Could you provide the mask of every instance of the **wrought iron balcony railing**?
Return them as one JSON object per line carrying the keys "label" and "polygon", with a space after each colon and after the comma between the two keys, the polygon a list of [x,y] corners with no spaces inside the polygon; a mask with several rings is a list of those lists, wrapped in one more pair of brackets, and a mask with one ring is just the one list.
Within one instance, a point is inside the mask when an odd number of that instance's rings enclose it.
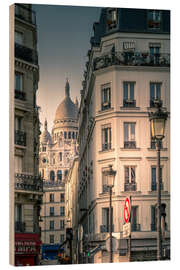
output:
{"label": "wrought iron balcony railing", "polygon": [[26,229],[25,222],[16,221],[15,224],[15,232],[19,232],[24,233]]}
{"label": "wrought iron balcony railing", "polygon": [[25,21],[34,25],[36,25],[36,15],[35,11],[20,4],[15,4],[15,17],[19,18],[20,19]]}
{"label": "wrought iron balcony railing", "polygon": [[124,144],[124,148],[127,149],[135,149],[136,147],[136,141],[125,141]]}
{"label": "wrought iron balcony railing", "polygon": [[105,103],[105,102],[101,104],[101,110],[103,111],[111,108],[111,103],[109,102]]}
{"label": "wrought iron balcony railing", "polygon": [[137,185],[136,187],[136,183],[125,183],[124,186],[124,191],[136,191]]}
{"label": "wrought iron balcony railing", "polygon": [[15,99],[19,99],[24,101],[26,98],[26,93],[22,91],[18,90],[15,90]]}
{"label": "wrought iron balcony railing", "polygon": [[[100,232],[102,233],[109,232],[110,228],[110,226],[108,225],[100,225]],[[114,232],[114,224],[112,224],[112,232]]]}
{"label": "wrought iron balcony railing", "polygon": [[169,67],[170,65],[170,54],[166,53],[152,54],[149,52],[134,52],[130,53],[126,52],[112,52],[114,53],[109,52],[109,53],[103,55],[95,58],[93,64],[93,69],[96,70],[110,66],[114,65],[127,66],[154,66]]}
{"label": "wrought iron balcony railing", "polygon": [[132,223],[131,226],[131,231],[140,231],[140,224]]}
{"label": "wrought iron balcony railing", "polygon": [[160,103],[161,107],[163,103],[161,99],[157,98],[151,98],[150,101],[150,107],[152,108],[157,107]]}
{"label": "wrought iron balcony railing", "polygon": [[136,107],[136,101],[131,99],[124,99],[123,102],[123,107],[132,108]]}
{"label": "wrought iron balcony railing", "polygon": [[104,143],[106,144],[102,144],[102,151],[109,150],[111,149],[111,143]]}
{"label": "wrought iron balcony railing", "polygon": [[16,190],[33,191],[43,192],[43,181],[39,176],[35,176],[26,174],[16,173],[15,176],[15,188]]}
{"label": "wrought iron balcony railing", "polygon": [[45,181],[44,179],[43,184],[43,186],[48,188],[49,187],[55,187],[62,186],[63,187],[64,186],[64,182],[60,181]]}
{"label": "wrought iron balcony railing", "polygon": [[15,138],[14,136],[15,142],[13,142],[17,145],[24,146],[26,146],[26,133],[25,132],[20,130],[16,130],[15,133]]}
{"label": "wrought iron balcony railing", "polygon": [[[157,183],[156,182],[152,182],[151,187],[152,191],[156,191],[157,189]],[[162,191],[164,187],[163,186],[163,182],[161,182],[160,184],[160,188]]]}
{"label": "wrought iron balcony railing", "polygon": [[[156,149],[156,141],[152,140],[151,141],[151,149]],[[160,147],[162,150],[163,146],[162,141],[160,141]]]}
{"label": "wrought iron balcony railing", "polygon": [[17,43],[15,43],[15,57],[30,63],[36,65],[38,65],[38,56],[37,51],[30,48],[29,48]]}

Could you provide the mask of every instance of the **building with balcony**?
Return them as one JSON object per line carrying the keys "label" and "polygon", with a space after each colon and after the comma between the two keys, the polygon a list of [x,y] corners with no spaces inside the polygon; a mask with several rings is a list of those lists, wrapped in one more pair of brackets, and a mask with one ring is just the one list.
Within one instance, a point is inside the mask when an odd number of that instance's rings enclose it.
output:
{"label": "building with balcony", "polygon": [[39,170],[43,179],[43,191],[44,189],[43,202],[41,212],[41,216],[42,220],[41,227],[43,248],[43,252],[46,253],[46,257],[51,258],[49,259],[57,258],[58,252],[57,245],[62,245],[66,239],[66,227],[68,226],[66,223],[66,206],[67,206],[65,190],[65,178],[67,177],[69,168],[70,168],[77,153],[77,145],[76,145],[78,130],[78,124],[77,120],[78,110],[78,101],[72,102],[70,95],[70,87],[68,79],[65,86],[65,97],[58,107],[55,114],[54,123],[51,134],[48,132],[47,121],[45,119],[44,129],[41,135],[40,144],[40,165]]}
{"label": "building with balcony", "polygon": [[36,15],[32,8],[32,4],[16,4],[11,7],[11,14],[14,21],[14,45],[12,42],[13,50],[13,67],[14,79],[13,104],[13,117],[14,128],[13,135],[14,143],[12,153],[14,153],[13,161],[14,175],[13,179],[14,193],[14,224],[14,265],[39,265],[40,246],[41,244],[39,222],[40,210],[43,192],[43,183],[39,175],[39,142],[40,128],[38,108],[36,101],[36,93],[38,88],[39,76],[39,71],[37,47],[37,36]]}
{"label": "building with balcony", "polygon": [[[170,12],[166,10],[154,10],[119,8],[103,8],[101,13],[100,20],[93,25],[94,35],[91,39],[91,48],[87,53],[88,58],[84,75],[83,88],[81,92],[81,100],[79,114],[79,164],[78,205],[79,209],[86,208],[85,212],[80,211],[78,221],[83,227],[84,247],[81,251],[81,258],[86,251],[86,255],[90,253],[89,262],[109,262],[109,254],[106,248],[106,240],[109,234],[109,192],[105,183],[105,176],[110,164],[116,172],[116,176],[112,194],[113,228],[114,237],[120,236],[119,247],[114,251],[113,256],[115,262],[125,261],[156,260],[157,242],[156,223],[157,181],[156,173],[157,155],[154,142],[152,138],[151,133],[148,112],[154,108],[156,103],[162,103],[162,107],[170,111]],[[170,167],[169,163],[170,143],[170,121],[168,117],[166,128],[166,133],[161,146],[161,198],[166,210],[166,218],[165,235],[163,241],[163,253],[164,259],[169,258],[170,242]],[[127,239],[122,237],[124,218],[123,213],[125,197],[131,197],[131,252],[129,256]]]}

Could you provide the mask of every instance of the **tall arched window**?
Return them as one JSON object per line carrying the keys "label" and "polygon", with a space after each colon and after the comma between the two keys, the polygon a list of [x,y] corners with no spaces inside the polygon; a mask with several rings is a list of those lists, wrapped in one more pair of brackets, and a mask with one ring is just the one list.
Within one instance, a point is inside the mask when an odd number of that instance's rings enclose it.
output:
{"label": "tall arched window", "polygon": [[60,181],[62,180],[62,172],[63,171],[59,170],[57,172],[57,180]]}
{"label": "tall arched window", "polygon": [[54,171],[50,171],[50,180],[53,181],[55,180],[55,176]]}
{"label": "tall arched window", "polygon": [[68,138],[67,137],[67,132],[65,130],[64,135],[64,139]]}
{"label": "tall arched window", "polygon": [[69,130],[68,135],[68,139],[71,139],[71,132]]}
{"label": "tall arched window", "polygon": [[75,132],[73,130],[72,135],[72,139],[75,139]]}

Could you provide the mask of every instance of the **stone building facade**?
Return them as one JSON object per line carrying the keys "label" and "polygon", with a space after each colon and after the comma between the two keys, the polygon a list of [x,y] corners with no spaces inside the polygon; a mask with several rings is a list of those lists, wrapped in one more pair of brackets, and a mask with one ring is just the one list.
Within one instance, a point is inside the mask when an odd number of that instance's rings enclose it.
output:
{"label": "stone building facade", "polygon": [[43,192],[42,180],[39,176],[39,139],[40,131],[38,107],[36,101],[36,93],[38,88],[39,74],[39,70],[37,48],[37,36],[36,15],[30,4],[16,4],[13,6],[14,12],[15,27],[14,32],[14,173],[15,203],[14,207],[15,245],[15,265],[36,265],[39,263],[40,243],[40,233],[39,222],[40,208]]}
{"label": "stone building facade", "polygon": [[[157,239],[155,209],[157,198],[157,185],[156,172],[157,156],[155,144],[151,137],[149,118],[148,114],[150,110],[154,110],[155,102],[162,102],[164,108],[170,111],[170,83],[169,79],[170,69],[170,11],[117,8],[103,8],[101,13],[100,20],[93,25],[94,35],[91,39],[91,48],[88,52],[88,60],[84,74],[83,89],[81,93],[81,100],[79,116],[79,166],[78,207],[88,209],[83,212],[79,211],[79,225],[83,226],[84,247],[80,257],[85,261],[83,252],[90,253],[89,262],[109,262],[109,254],[106,248],[105,240],[109,234],[109,193],[105,184],[105,173],[111,164],[116,174],[112,197],[113,219],[113,232],[115,237],[120,236],[119,246],[114,253],[114,261],[152,260],[156,259]],[[170,165],[169,161],[170,147],[170,121],[168,117],[165,134],[161,149],[161,173],[162,183],[161,198],[166,207],[166,216],[165,237],[163,241],[163,250],[164,258],[169,258],[170,242]],[[125,197],[131,197],[131,253],[129,257],[127,242],[122,235],[124,221],[123,214]]]}
{"label": "stone building facade", "polygon": [[55,116],[54,123],[51,134],[48,132],[46,119],[44,125],[44,130],[42,133],[40,143],[40,171],[41,175],[44,180],[43,184],[44,190],[43,203],[41,212],[42,222],[41,226],[42,240],[44,247],[44,252],[48,249],[53,251],[53,256],[57,256],[58,246],[64,242],[66,238],[65,233],[66,222],[65,215],[66,200],[65,195],[65,179],[76,155],[77,151],[77,147],[76,143],[78,131],[77,115],[78,113],[78,103],[77,98],[74,104],[70,97],[70,88],[68,80],[65,86],[65,99],[58,105]]}

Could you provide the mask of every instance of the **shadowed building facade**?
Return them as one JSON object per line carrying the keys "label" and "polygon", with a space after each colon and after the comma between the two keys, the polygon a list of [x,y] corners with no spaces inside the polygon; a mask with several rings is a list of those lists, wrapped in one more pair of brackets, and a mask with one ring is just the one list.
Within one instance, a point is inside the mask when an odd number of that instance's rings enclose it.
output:
{"label": "shadowed building facade", "polygon": [[15,174],[14,178],[15,198],[14,212],[15,218],[15,266],[35,265],[39,265],[40,244],[41,246],[40,235],[39,220],[40,210],[43,192],[42,180],[39,176],[39,142],[40,128],[38,107],[36,103],[36,95],[39,79],[39,70],[37,48],[37,36],[36,15],[30,4],[16,4],[13,6],[14,10],[15,21],[14,44],[14,168]]}

